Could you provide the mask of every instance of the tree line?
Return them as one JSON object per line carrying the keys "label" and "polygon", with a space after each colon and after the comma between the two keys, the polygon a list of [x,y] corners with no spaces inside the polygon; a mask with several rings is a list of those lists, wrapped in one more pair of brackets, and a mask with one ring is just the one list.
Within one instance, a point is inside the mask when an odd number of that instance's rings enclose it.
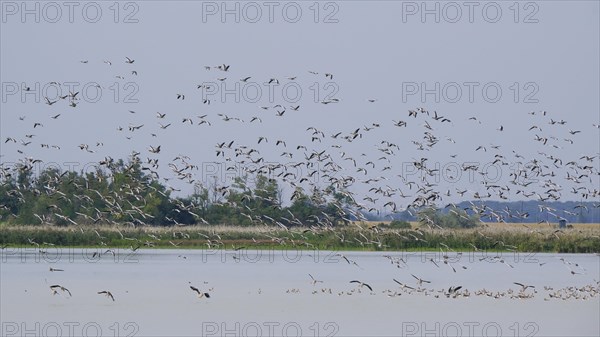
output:
{"label": "tree line", "polygon": [[159,226],[203,224],[248,225],[264,224],[286,226],[311,225],[334,226],[346,223],[352,219],[345,211],[351,207],[342,193],[338,193],[332,186],[322,190],[315,188],[308,193],[299,188],[293,192],[291,205],[283,207],[282,190],[275,179],[259,174],[251,178],[247,176],[235,177],[229,186],[220,186],[216,180],[207,186],[195,185],[193,194],[186,197],[171,197],[173,191],[147,172],[137,157],[133,157],[127,162],[122,160],[101,162],[94,172],[80,173],[72,171],[61,172],[55,168],[46,168],[35,177],[31,163],[20,164],[14,171],[3,170],[0,183],[0,221],[18,224],[106,224],[155,225]]}

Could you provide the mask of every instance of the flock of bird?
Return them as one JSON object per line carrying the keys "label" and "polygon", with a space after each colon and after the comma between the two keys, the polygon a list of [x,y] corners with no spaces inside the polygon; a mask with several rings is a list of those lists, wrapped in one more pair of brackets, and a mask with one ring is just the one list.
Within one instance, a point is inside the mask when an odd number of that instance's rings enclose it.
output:
{"label": "flock of bird", "polygon": [[[472,297],[482,297],[496,299],[506,299],[519,300],[532,299],[542,295],[544,301],[559,300],[596,300],[600,295],[600,281],[594,280],[593,283],[577,286],[569,286],[558,288],[551,286],[539,286],[517,282],[511,282],[511,287],[505,290],[495,290],[483,288],[474,290],[470,290],[461,285],[451,285],[446,288],[433,288],[432,284],[452,282],[446,274],[436,281],[418,276],[409,270],[409,259],[405,256],[382,255],[381,257],[389,260],[393,267],[403,269],[396,278],[405,277],[408,281],[403,282],[395,278],[388,281],[395,283],[395,287],[387,287],[381,290],[362,280],[351,280],[347,283],[355,286],[351,288],[340,286],[339,280],[322,280],[309,273],[305,281],[299,281],[308,285],[286,289],[285,294],[301,294],[307,291],[313,295],[329,295],[346,296],[359,295],[365,293],[373,296],[379,293],[388,297],[411,296],[430,296],[434,298],[466,299]],[[584,267],[563,257],[555,258],[545,262],[539,263],[539,268],[549,263],[562,264],[574,275],[584,275],[588,273]],[[200,299],[209,299],[213,296],[209,293],[215,291],[215,287],[210,287],[206,292],[193,285],[191,280],[188,285],[190,290]],[[64,286],[59,284],[50,285],[51,294],[56,295],[73,296],[70,290]],[[497,263],[501,256],[479,259],[478,263]],[[439,259],[439,264],[459,264],[458,261],[450,262],[445,252]],[[104,295],[114,302],[115,298],[111,291],[103,290],[96,293],[100,295]],[[340,262],[353,261],[341,254],[336,254]],[[481,268],[473,263],[469,267],[462,265],[462,269]],[[65,270],[50,267],[50,272],[65,272]],[[431,260],[431,266],[435,266],[443,272],[438,264]],[[231,255],[239,254],[240,250],[230,250]],[[515,267],[504,262],[508,271]],[[257,294],[263,294],[263,290],[259,287]],[[245,259],[239,258],[234,260],[238,263]],[[204,281],[204,286],[208,288],[208,282]],[[361,268],[358,264],[349,262],[355,266]],[[463,253],[455,253],[457,258]],[[457,269],[451,267],[455,274]],[[333,283],[334,287],[326,285]]]}
{"label": "flock of bird", "polygon": [[[248,142],[247,135],[228,134],[228,126],[242,124],[252,134],[252,126],[264,123],[270,127],[291,128],[285,121],[290,115],[303,113],[307,109],[341,105],[346,100],[335,97],[322,98],[314,107],[283,102],[255,107],[250,116],[237,116],[220,110],[218,102],[203,95],[213,82],[247,82],[255,76],[242,75],[233,80],[233,66],[221,64],[216,66],[205,66],[206,81],[191,88],[184,88],[172,94],[173,104],[197,103],[193,108],[201,114],[127,110],[128,126],[116,125],[117,135],[122,135],[124,147],[132,140],[135,147],[144,146],[146,151],[133,151],[130,165],[139,164],[150,177],[168,185],[170,192],[180,192],[174,185],[197,185],[202,183],[199,163],[210,158],[194,158],[169,148],[169,143],[158,143],[162,133],[177,128],[218,128],[223,138],[208,146],[213,148],[214,159],[226,165],[225,171],[252,176],[262,174],[276,179],[287,192],[291,203],[302,191],[310,191],[333,203],[346,221],[366,220],[365,213],[394,214],[404,211],[415,212],[427,206],[459,208],[445,199],[459,198],[472,201],[464,211],[489,221],[504,222],[515,219],[526,219],[529,215],[513,209],[491,209],[482,202],[486,200],[511,200],[515,198],[538,201],[540,210],[557,220],[562,218],[560,212],[544,203],[576,198],[593,201],[596,208],[600,207],[598,185],[600,156],[590,144],[578,144],[580,133],[599,132],[596,124],[584,130],[571,130],[567,121],[554,117],[551,111],[530,111],[522,115],[521,127],[504,125],[486,126],[476,115],[463,120],[419,107],[405,112],[396,111],[393,118],[380,118],[365,124],[349,126],[352,120],[329,127],[320,123],[289,131],[300,134],[304,141],[262,134]],[[3,155],[12,150],[23,156],[16,167],[0,166],[0,177],[15,175],[12,170],[29,171],[42,160],[33,156],[41,151],[60,150],[65,146],[80,149],[84,155],[104,156],[97,163],[98,170],[110,167],[116,160],[103,151],[104,140],[99,138],[95,145],[86,143],[58,145],[51,139],[38,139],[36,129],[66,127],[61,108],[82,109],[79,92],[70,92],[56,99],[45,97],[49,117],[19,116],[17,123],[30,123],[31,129],[24,135],[11,134],[4,139]],[[88,187],[84,187],[99,195],[106,204],[106,209],[96,209],[96,218],[81,213],[78,218],[66,217],[58,206],[49,208],[50,214],[35,214],[42,224],[51,224],[57,219],[63,219],[83,230],[82,222],[117,223],[107,218],[106,214],[120,215],[128,226],[143,226],[150,215],[118,195],[105,195]],[[302,244],[304,235],[330,230],[335,225],[326,213],[313,217],[308,223],[300,221],[291,211],[287,218],[275,219],[255,212],[245,205],[229,204],[257,225],[273,226],[291,232],[287,238],[271,236],[267,232],[258,239],[293,245]],[[517,290],[494,292],[483,289],[471,292],[459,285],[437,290],[424,288],[432,282],[411,274],[417,284],[412,286],[393,279],[401,288],[383,291],[388,295],[419,294],[457,298],[479,295],[497,298],[529,298],[538,292],[536,287],[516,282]],[[533,157],[520,151],[525,147],[519,144],[510,150],[495,144],[460,143],[448,134],[456,124],[462,131],[487,127],[499,139],[523,132],[537,151]],[[583,287],[572,287],[556,290],[547,288],[549,298],[593,298],[598,296],[598,283]],[[59,174],[37,194],[76,200],[93,209],[93,201],[84,195],[65,195],[56,188],[67,175]],[[465,158],[462,164],[440,167],[439,161],[459,161],[468,147],[487,163],[475,163]],[[441,175],[451,182],[463,174],[477,179],[469,187],[459,184],[451,190],[438,180]],[[511,172],[500,183],[487,178],[487,164],[491,164]],[[141,181],[134,186],[121,186],[124,193],[140,199],[141,191],[153,190],[153,186]],[[231,182],[217,181],[218,203],[229,203],[225,198],[232,187]],[[131,67],[128,74],[116,74],[115,78],[122,80],[127,76],[138,76],[135,60],[128,57],[121,61]],[[468,267],[444,259],[431,260],[432,266],[446,265],[454,272]],[[374,291],[370,284],[357,280],[350,280],[358,288],[337,295]],[[159,237],[150,233],[146,242],[132,239],[132,252],[142,246],[151,247]],[[208,247],[224,245],[217,233],[201,234]],[[305,76],[330,81],[335,77],[331,73],[308,71]],[[376,110],[383,98],[363,98],[366,109]],[[263,79],[269,84],[295,80],[303,75]],[[209,225],[208,221],[192,211],[193,207],[179,203],[180,209],[189,211],[199,222]],[[363,236],[362,244],[383,246],[376,232],[374,238]],[[72,294],[64,285],[50,285],[52,294]],[[212,298],[209,293],[189,284],[190,289],[200,298]],[[407,129],[421,134],[419,138],[403,139]],[[423,240],[423,231],[414,230],[409,233],[415,240]],[[431,229],[438,227],[432,219],[424,218],[422,224]],[[388,257],[398,269],[407,263],[401,259]],[[115,302],[115,297],[108,289],[97,292]],[[405,151],[421,153],[419,158],[405,158]],[[309,233],[292,231],[294,224],[308,229]],[[563,261],[573,275],[584,273]],[[400,166],[409,162],[412,174],[401,171]],[[333,193],[341,193],[345,198],[344,204],[333,197]],[[21,185],[8,194],[22,196]],[[349,264],[361,268],[357,262],[340,255]],[[277,207],[283,207],[282,200],[269,200]],[[323,282],[309,274],[312,285]],[[138,139],[149,139],[151,144],[134,143]],[[165,164],[161,160],[170,155],[175,158]],[[442,152],[446,157],[435,158],[432,153]],[[507,262],[498,258],[493,260],[512,268]],[[332,293],[331,288],[321,288],[320,293]],[[103,60],[109,71],[114,62]],[[154,126],[147,124],[150,118],[155,119]],[[575,215],[578,209],[563,211]],[[93,66],[86,59],[82,66]],[[106,137],[115,137],[107,129]],[[103,236],[96,232],[101,243]],[[298,293],[298,288],[287,292]],[[51,268],[51,272],[63,271]]]}
{"label": "flock of bird", "polygon": [[[320,191],[324,198],[331,198],[331,193],[340,192],[351,202],[351,207],[338,206],[346,219],[365,220],[364,213],[393,214],[406,210],[412,214],[423,207],[431,206],[456,208],[456,204],[443,199],[459,198],[474,201],[464,211],[479,215],[482,220],[502,222],[517,219],[526,219],[529,214],[510,209],[491,209],[483,204],[484,200],[511,200],[518,197],[538,201],[540,210],[557,220],[566,214],[576,215],[579,209],[557,211],[545,202],[563,200],[566,193],[573,199],[597,201],[600,194],[597,184],[599,177],[598,163],[600,155],[584,144],[575,144],[582,130],[569,130],[567,121],[553,118],[551,113],[531,111],[524,118],[524,132],[529,133],[534,147],[538,147],[537,155],[521,154],[519,148],[505,149],[499,144],[460,144],[446,133],[455,125],[466,124],[460,128],[485,128],[476,115],[463,122],[424,108],[410,109],[404,119],[399,112],[391,121],[380,120],[342,130],[325,130],[316,125],[305,128],[306,142],[292,144],[291,140],[271,138],[267,135],[258,136],[254,144],[236,139],[235,135],[214,144],[215,161],[225,164],[224,172],[235,172],[238,176],[262,174],[277,180],[292,201],[303,191]],[[221,128],[224,135],[230,123],[259,124],[269,118],[269,125],[286,126],[285,118],[291,113],[302,114],[305,106],[278,104],[257,107],[259,114],[247,118],[223,113],[211,113],[218,105],[208,99],[201,99],[206,112],[197,116],[170,112],[146,112],[127,110],[132,119],[127,127],[117,126],[118,133],[124,133],[127,140],[135,140],[139,133],[149,132],[152,140],[160,138],[160,132],[169,128],[204,127]],[[199,177],[205,174],[199,164],[209,158],[195,158],[182,154],[173,155],[174,159],[165,166],[161,163],[169,144],[147,144],[147,155],[140,151],[132,151],[131,163],[139,163],[150,177],[164,182],[172,193],[182,190],[171,185],[179,184],[196,186],[207,183]],[[0,176],[10,176],[13,170],[30,170],[43,160],[33,157],[37,128],[62,127],[59,101],[65,100],[67,106],[78,107],[80,92],[70,92],[56,100],[45,97],[53,124],[37,116],[30,133],[5,137],[4,154],[12,147],[23,157],[15,167],[1,166]],[[488,159],[480,163],[464,162],[460,165],[458,150],[464,151],[470,146],[479,155],[489,154]],[[239,205],[232,205],[257,223],[293,225],[295,221],[271,221]],[[208,73],[216,71],[225,75],[217,81],[229,81],[232,66],[223,64],[204,67]],[[510,173],[507,180],[492,180],[487,177],[490,164]],[[100,153],[105,141],[99,138],[95,146],[83,143],[72,145],[87,153]],[[215,189],[220,195],[219,201],[223,203],[232,183],[217,179]],[[512,137],[519,131],[501,125],[496,130],[498,139]],[[401,143],[405,129],[422,130],[422,137]],[[56,187],[63,177],[58,175],[40,194],[56,195]],[[97,164],[98,169],[109,167],[115,160],[106,154]],[[61,149],[60,145],[52,145],[50,139],[40,140],[37,145],[44,149]],[[183,90],[173,96],[176,101],[190,101],[191,93]],[[342,104],[343,99],[328,96],[320,105]],[[108,212],[118,212],[120,200],[113,201],[111,195]],[[309,76],[333,79],[333,74],[310,71]],[[466,186],[455,182],[468,175],[477,179]],[[408,151],[422,152],[422,157],[409,159],[402,154]],[[158,128],[147,125],[148,114],[155,115]],[[197,85],[197,96],[205,96],[202,92],[210,81]],[[447,157],[435,158],[432,154],[438,146]],[[52,223],[53,217],[37,214],[42,223]],[[365,99],[375,110],[380,99]],[[440,182],[440,177],[456,186],[453,190]],[[127,192],[139,195],[134,187],[124,186]],[[134,66],[135,59],[125,58],[124,63]],[[439,166],[440,160],[448,160],[452,165]],[[54,216],[65,219],[59,210],[54,210]],[[594,126],[585,132],[598,132],[598,124]],[[76,197],[85,203],[85,196],[61,196],[69,198]],[[267,83],[285,81],[278,78],[270,78]],[[314,222],[327,223],[327,217],[321,217]],[[103,219],[102,209],[94,220]],[[377,132],[386,128],[386,138]],[[143,184],[135,188],[148,189],[153,188]],[[403,172],[407,163],[412,173]],[[19,188],[8,193],[20,195]],[[149,215],[135,209],[143,218]],[[247,81],[252,77],[244,76],[239,81]],[[288,76],[286,80],[295,80],[298,76]],[[282,200],[270,200],[279,206]],[[137,115],[144,115],[143,120],[137,121]],[[113,63],[105,59],[105,64],[110,67]],[[18,118],[25,123],[26,115]],[[248,125],[248,134],[254,132]],[[196,216],[198,222],[207,222]],[[600,201],[593,206],[600,207]],[[72,223],[78,220],[69,218]]]}

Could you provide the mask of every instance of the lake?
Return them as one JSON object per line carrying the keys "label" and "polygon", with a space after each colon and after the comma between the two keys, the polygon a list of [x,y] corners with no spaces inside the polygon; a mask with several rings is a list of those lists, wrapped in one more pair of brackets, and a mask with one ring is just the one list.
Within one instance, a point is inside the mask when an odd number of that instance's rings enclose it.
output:
{"label": "lake", "polygon": [[[165,250],[89,249],[43,248],[42,252],[32,247],[8,248],[1,251],[0,275],[2,336],[358,336],[600,336],[600,256],[593,254],[486,253],[478,252],[451,253],[419,252],[350,252],[275,250]],[[50,285],[62,285],[73,295],[59,289],[53,295]],[[189,286],[210,294],[210,298],[200,297]],[[115,300],[97,293],[110,290]],[[513,282],[535,286],[524,289]]]}

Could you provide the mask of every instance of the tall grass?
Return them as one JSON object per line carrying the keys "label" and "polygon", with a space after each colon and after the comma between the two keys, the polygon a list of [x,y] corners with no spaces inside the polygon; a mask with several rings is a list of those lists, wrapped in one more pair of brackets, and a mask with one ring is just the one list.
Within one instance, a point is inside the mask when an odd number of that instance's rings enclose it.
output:
{"label": "tall grass", "polygon": [[503,226],[487,226],[471,229],[432,229],[423,227],[417,228],[413,223],[413,229],[380,229],[367,223],[361,223],[334,229],[322,229],[294,228],[289,230],[264,226],[258,227],[238,227],[226,225],[170,227],[141,227],[105,226],[68,227],[52,226],[20,226],[4,225],[0,226],[0,245],[25,246],[52,244],[57,246],[110,247],[132,247],[143,246],[162,248],[238,248],[242,246],[253,248],[276,247],[282,249],[381,250],[393,251],[410,250],[429,250],[450,249],[464,251],[482,250],[491,251],[550,252],[573,253],[600,253],[600,225],[576,225],[571,229],[560,230],[546,225],[527,228],[521,225]]}

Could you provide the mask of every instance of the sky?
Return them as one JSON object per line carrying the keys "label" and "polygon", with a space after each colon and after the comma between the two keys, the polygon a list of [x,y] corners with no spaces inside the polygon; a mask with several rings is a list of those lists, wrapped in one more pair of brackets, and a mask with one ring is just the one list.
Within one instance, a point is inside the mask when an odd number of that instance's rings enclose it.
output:
{"label": "sky", "polygon": [[[25,157],[43,160],[41,166],[58,165],[61,169],[90,170],[104,157],[125,158],[136,150],[142,159],[159,159],[158,173],[181,196],[192,192],[194,183],[209,184],[210,176],[217,173],[220,185],[229,185],[233,170],[225,170],[243,156],[235,157],[235,150],[257,149],[265,163],[282,163],[291,171],[291,164],[305,161],[314,152],[326,151],[327,158],[318,163],[322,169],[330,160],[340,166],[335,177],[355,177],[358,182],[349,188],[361,202],[368,196],[379,199],[373,204],[380,209],[387,200],[394,200],[401,209],[419,193],[408,182],[425,183],[413,164],[425,158],[427,168],[437,170],[425,179],[445,198],[441,203],[462,201],[487,192],[486,183],[508,186],[512,174],[533,161],[551,176],[539,177],[523,190],[541,194],[549,188],[548,180],[560,186],[560,200],[582,200],[581,193],[570,193],[571,188],[599,189],[600,120],[600,4],[596,1],[473,2],[349,1],[297,1],[293,2],[187,1],[76,2],[1,1],[0,54],[2,97],[0,108],[0,160],[7,168]],[[178,155],[189,156],[194,182],[179,181],[169,166]],[[379,197],[368,190],[374,187],[397,189],[411,198]],[[309,180],[322,188],[328,184],[328,177],[321,172]],[[234,141],[233,147],[217,157],[217,144]],[[309,167],[298,167],[295,183],[312,172]],[[67,94],[78,91],[74,107],[59,97]],[[565,165],[570,161],[593,166],[588,171]],[[515,187],[505,194],[512,200],[524,199]],[[460,170],[473,162],[483,174]],[[427,147],[426,132],[435,137],[435,144]],[[587,173],[578,183],[565,177]],[[409,117],[409,110],[429,111]],[[283,184],[288,196],[294,185]],[[148,150],[161,145],[160,154]],[[144,126],[131,132],[128,127]],[[407,126],[393,125],[402,120]],[[456,192],[468,190],[464,197]]]}

